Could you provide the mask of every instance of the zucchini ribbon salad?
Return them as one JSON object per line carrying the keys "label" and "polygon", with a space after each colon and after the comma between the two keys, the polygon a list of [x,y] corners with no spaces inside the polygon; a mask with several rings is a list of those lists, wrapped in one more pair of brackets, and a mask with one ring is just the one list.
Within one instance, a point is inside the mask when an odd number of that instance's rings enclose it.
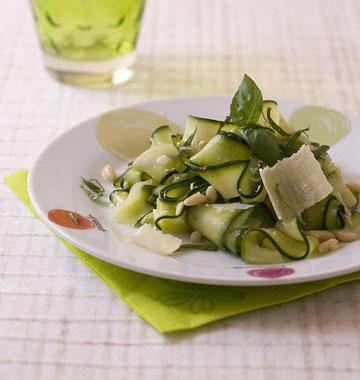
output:
{"label": "zucchini ribbon salad", "polygon": [[[360,225],[360,213],[356,211],[359,199],[360,186],[356,184],[345,185],[339,169],[335,166],[327,152],[329,147],[309,140],[306,129],[293,131],[282,116],[275,101],[263,100],[261,91],[250,77],[245,75],[231,102],[229,115],[224,121],[212,120],[194,116],[188,116],[183,134],[172,134],[168,126],[159,126],[152,134],[149,148],[130,163],[126,171],[113,182],[114,189],[109,197],[114,206],[112,220],[117,223],[132,225],[140,229],[130,238],[135,242],[161,254],[165,255],[187,249],[212,250],[225,250],[240,257],[244,262],[254,264],[273,264],[312,257],[338,249],[342,243],[355,240],[359,237],[356,227]],[[111,179],[112,169],[108,164],[103,170],[103,178]]]}

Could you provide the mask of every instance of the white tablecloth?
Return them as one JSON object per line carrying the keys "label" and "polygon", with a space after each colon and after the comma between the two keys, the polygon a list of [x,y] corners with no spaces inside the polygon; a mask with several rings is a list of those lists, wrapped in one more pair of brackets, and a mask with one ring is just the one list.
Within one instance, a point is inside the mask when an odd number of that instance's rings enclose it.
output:
{"label": "white tablecloth", "polygon": [[[345,285],[295,302],[250,313],[213,324],[190,333],[170,337],[162,336],[138,317],[60,243],[24,206],[4,184],[0,184],[0,378],[5,380],[86,379],[270,379],[360,379],[360,282]],[[138,50],[137,72],[133,81],[118,89],[94,91],[67,86],[51,80],[44,70],[28,3],[20,0],[1,0],[0,20],[0,177],[16,169],[30,167],[39,151],[55,136],[80,121],[113,108],[147,100],[177,95],[220,93],[233,93],[245,71],[249,73],[269,96],[332,106],[355,115],[360,115],[360,0],[223,0],[148,0]]]}

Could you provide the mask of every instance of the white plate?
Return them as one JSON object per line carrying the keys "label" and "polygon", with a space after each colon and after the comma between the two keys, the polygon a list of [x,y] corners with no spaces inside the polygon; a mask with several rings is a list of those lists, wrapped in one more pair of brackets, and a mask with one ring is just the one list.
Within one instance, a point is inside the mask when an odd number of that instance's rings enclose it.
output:
{"label": "white plate", "polygon": [[[108,210],[90,201],[79,187],[80,176],[87,178],[98,176],[104,163],[111,163],[120,173],[121,165],[119,160],[101,147],[95,137],[95,129],[98,116],[78,125],[59,136],[40,154],[30,172],[28,186],[31,201],[42,220],[56,233],[75,246],[96,257],[124,268],[160,277],[185,281],[210,284],[254,286],[297,283],[327,278],[360,270],[360,242],[351,243],[336,252],[322,257],[295,262],[270,268],[249,266],[243,263],[240,258],[225,252],[205,252],[197,251],[185,252],[169,257],[163,257],[127,241],[118,242],[109,231],[103,232],[95,228],[87,230],[75,230],[62,227],[49,221],[47,217],[48,210],[57,208],[75,211],[86,216],[90,214],[94,216],[108,229],[114,228],[107,221]],[[134,107],[164,115],[183,127],[188,113],[211,118],[223,119],[228,111],[230,98],[226,96],[200,96],[168,99],[141,104]],[[349,135],[331,149],[331,156],[355,181],[360,179],[356,172],[360,172],[358,145],[360,138],[360,119],[352,119],[352,129]],[[286,118],[300,105],[280,100],[279,106]],[[260,268],[260,271],[254,273],[254,268]]]}

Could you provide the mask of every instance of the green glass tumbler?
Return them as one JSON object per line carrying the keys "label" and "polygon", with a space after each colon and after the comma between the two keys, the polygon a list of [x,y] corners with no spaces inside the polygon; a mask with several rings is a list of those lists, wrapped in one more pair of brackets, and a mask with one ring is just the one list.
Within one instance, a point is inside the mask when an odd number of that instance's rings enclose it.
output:
{"label": "green glass tumbler", "polygon": [[133,74],[133,66],[135,62],[136,43],[141,23],[144,0],[31,0],[38,35],[43,52],[45,66],[52,76],[63,82],[86,87],[110,87],[127,81]]}

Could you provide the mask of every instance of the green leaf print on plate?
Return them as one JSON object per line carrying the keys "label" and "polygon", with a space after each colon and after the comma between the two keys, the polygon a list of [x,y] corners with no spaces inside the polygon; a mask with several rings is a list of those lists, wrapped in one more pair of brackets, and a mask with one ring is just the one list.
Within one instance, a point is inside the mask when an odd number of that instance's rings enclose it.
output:
{"label": "green leaf print on plate", "polygon": [[351,129],[351,124],[347,117],[341,113],[337,111],[323,107],[315,106],[303,106],[294,111],[289,120],[289,124],[297,129],[310,128],[308,133],[312,141],[316,141],[322,144],[333,145],[339,141],[349,133]]}

